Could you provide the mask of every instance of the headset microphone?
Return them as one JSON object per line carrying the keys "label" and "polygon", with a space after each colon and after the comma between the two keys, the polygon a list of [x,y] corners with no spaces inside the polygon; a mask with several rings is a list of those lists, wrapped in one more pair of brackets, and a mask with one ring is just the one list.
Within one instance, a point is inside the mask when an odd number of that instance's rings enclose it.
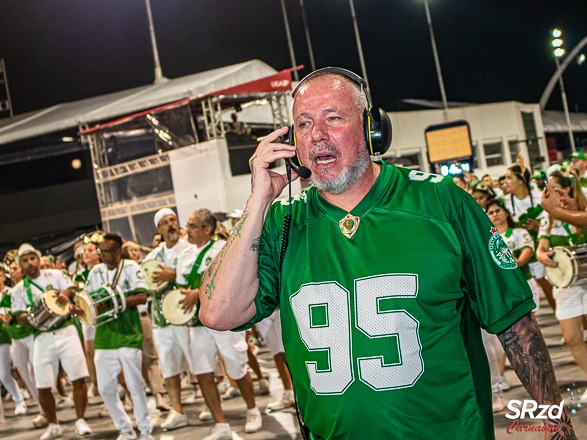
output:
{"label": "headset microphone", "polygon": [[286,166],[288,166],[294,170],[300,177],[306,179],[310,178],[312,173],[310,169],[304,166],[297,166],[293,161],[291,158],[285,158]]}

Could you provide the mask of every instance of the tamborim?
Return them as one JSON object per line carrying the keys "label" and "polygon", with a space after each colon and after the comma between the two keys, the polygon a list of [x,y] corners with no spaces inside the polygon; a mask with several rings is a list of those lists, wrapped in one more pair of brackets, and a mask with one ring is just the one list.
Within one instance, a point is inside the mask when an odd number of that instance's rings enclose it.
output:
{"label": "tamborim", "polygon": [[553,268],[545,266],[546,278],[556,287],[562,288],[572,286],[581,280],[587,277],[587,246],[584,245],[563,247],[559,246],[554,248],[553,260],[558,262],[558,266]]}
{"label": "tamborim", "polygon": [[75,304],[79,306],[83,311],[83,315],[76,317],[88,327],[93,328],[99,326],[117,319],[120,314],[126,310],[126,298],[118,285],[115,291],[108,287],[103,287],[93,292],[89,293],[84,291],[76,293],[74,300]]}
{"label": "tamborim", "polygon": [[168,324],[180,326],[183,325],[189,325],[195,318],[196,307],[193,308],[191,312],[185,312],[179,302],[185,298],[185,296],[180,289],[175,289],[169,291],[164,294],[159,302],[160,309],[163,316]]}
{"label": "tamborim", "polygon": [[145,262],[141,263],[141,269],[144,275],[148,290],[152,291],[163,290],[167,287],[168,283],[167,281],[158,284],[153,280],[153,276],[154,272],[159,271],[163,268],[167,268],[163,262],[156,260],[150,260]]}
{"label": "tamborim", "polygon": [[59,325],[69,317],[69,304],[63,305],[57,302],[57,298],[60,292],[56,290],[49,290],[42,293],[41,296],[34,305],[29,307],[27,311],[27,318],[31,326],[41,331],[46,331],[55,326]]}

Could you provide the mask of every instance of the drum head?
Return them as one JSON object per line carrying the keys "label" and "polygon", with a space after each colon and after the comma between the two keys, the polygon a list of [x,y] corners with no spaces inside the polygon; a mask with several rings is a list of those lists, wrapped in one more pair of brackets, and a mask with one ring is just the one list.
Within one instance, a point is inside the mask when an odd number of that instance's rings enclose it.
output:
{"label": "drum head", "polygon": [[190,312],[185,312],[182,307],[179,301],[184,299],[185,295],[181,293],[180,289],[175,289],[164,294],[164,295],[161,301],[161,310],[163,315],[169,324],[176,325],[186,325],[193,317],[195,312],[195,308]]}
{"label": "drum head", "polygon": [[143,272],[145,280],[147,284],[147,288],[152,291],[163,290],[168,286],[168,281],[158,284],[153,281],[153,272],[160,271],[162,267],[166,268],[165,264],[157,260],[149,260],[141,264],[141,268]]}
{"label": "drum head", "polygon": [[572,283],[574,274],[573,263],[573,257],[570,251],[563,247],[556,247],[554,250],[553,260],[558,262],[558,266],[554,268],[545,266],[546,275],[549,281],[556,287],[567,287]]}
{"label": "drum head", "polygon": [[63,305],[56,301],[59,295],[59,291],[55,290],[48,290],[42,294],[43,298],[43,302],[46,307],[53,313],[60,316],[66,316],[69,312],[69,304]]}
{"label": "drum head", "polygon": [[76,317],[88,327],[94,327],[96,324],[96,317],[97,313],[95,307],[94,302],[88,293],[84,291],[77,293],[74,299],[75,304],[81,308],[83,312],[82,316]]}

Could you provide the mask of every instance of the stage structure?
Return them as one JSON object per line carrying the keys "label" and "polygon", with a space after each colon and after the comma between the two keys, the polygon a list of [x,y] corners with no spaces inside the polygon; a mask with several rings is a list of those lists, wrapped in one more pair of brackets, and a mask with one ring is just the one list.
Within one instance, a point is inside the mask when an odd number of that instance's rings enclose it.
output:
{"label": "stage structure", "polygon": [[[180,225],[184,227],[190,213],[197,209],[207,208],[214,212],[227,212],[236,208],[243,208],[250,191],[251,177],[248,162],[258,144],[257,135],[262,135],[290,123],[286,97],[291,93],[291,68],[263,78],[204,94],[187,98],[91,127],[83,125],[80,135],[91,151],[98,199],[104,229],[144,244],[150,244],[154,232],[153,215],[161,207],[171,207],[177,209]],[[241,110],[257,106],[267,113],[267,125],[251,130],[237,124],[237,129],[226,122],[232,112],[241,115]],[[296,182],[296,193],[302,187]]]}

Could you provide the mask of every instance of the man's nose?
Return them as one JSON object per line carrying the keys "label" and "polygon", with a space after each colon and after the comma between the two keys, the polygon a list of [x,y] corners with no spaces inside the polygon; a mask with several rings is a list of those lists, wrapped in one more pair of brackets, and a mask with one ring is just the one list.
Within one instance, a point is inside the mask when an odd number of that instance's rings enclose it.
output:
{"label": "man's nose", "polygon": [[318,121],[313,124],[311,134],[313,142],[323,141],[321,140],[327,140],[329,136],[328,132],[328,128],[326,127],[324,123]]}

